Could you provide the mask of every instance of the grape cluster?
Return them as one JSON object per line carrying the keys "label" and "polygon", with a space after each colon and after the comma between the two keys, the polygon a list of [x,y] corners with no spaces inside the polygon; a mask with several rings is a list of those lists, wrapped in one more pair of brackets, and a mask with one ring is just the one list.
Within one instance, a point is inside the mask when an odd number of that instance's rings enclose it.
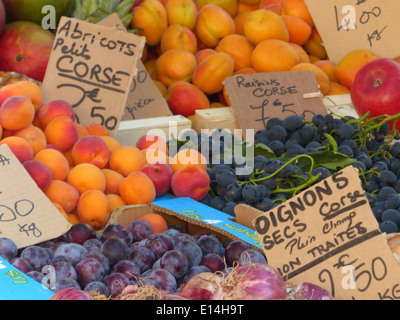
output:
{"label": "grape cluster", "polygon": [[114,223],[107,226],[100,235],[89,225],[81,223],[75,225],[65,234],[55,239],[18,250],[14,242],[7,238],[0,238],[0,256],[16,268],[31,278],[42,284],[45,276],[44,270],[54,270],[56,283],[46,283],[54,293],[64,288],[71,287],[107,297],[116,298],[130,284],[139,285],[153,285],[155,288],[173,293],[179,293],[180,287],[196,275],[203,272],[229,272],[235,263],[266,263],[266,259],[262,253],[243,241],[222,241],[215,233],[190,235],[180,225],[171,225],[167,231],[160,233],[154,233],[150,223],[143,220],[135,220],[127,228],[118,223]]}
{"label": "grape cluster", "polygon": [[[226,213],[235,216],[234,207],[239,204],[246,204],[265,212],[272,209],[303,190],[349,165],[358,169],[363,188],[369,200],[373,212],[380,226],[382,232],[393,233],[398,232],[400,227],[400,147],[399,136],[393,125],[400,115],[390,117],[384,116],[371,119],[366,115],[357,119],[352,117],[336,117],[332,114],[324,115],[316,114],[310,122],[297,115],[292,115],[284,119],[274,118],[268,120],[266,128],[255,133],[255,149],[264,151],[256,155],[251,170],[244,174],[237,174],[237,168],[245,168],[247,164],[244,158],[232,153],[233,158],[210,162],[208,170],[211,181],[210,192],[201,202]],[[305,168],[297,165],[300,159],[309,161],[311,165]],[[335,164],[334,169],[327,164]]]}

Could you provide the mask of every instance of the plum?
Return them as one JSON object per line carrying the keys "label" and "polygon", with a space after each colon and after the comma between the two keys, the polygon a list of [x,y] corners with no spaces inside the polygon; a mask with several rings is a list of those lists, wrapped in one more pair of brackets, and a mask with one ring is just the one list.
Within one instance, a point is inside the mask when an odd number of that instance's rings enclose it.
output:
{"label": "plum", "polygon": [[132,243],[133,239],[133,235],[130,229],[123,226],[119,223],[112,223],[105,228],[102,233],[100,240],[103,242],[108,239],[114,238],[118,238],[122,239],[129,245]]}
{"label": "plum", "polygon": [[156,260],[155,256],[152,250],[146,247],[142,246],[139,246],[130,251],[129,260],[138,266],[141,273],[142,274],[146,271],[152,268],[153,265]]}
{"label": "plum", "polygon": [[129,247],[125,240],[124,240],[120,238],[111,238],[104,241],[101,248],[101,253],[105,255],[108,259],[110,263],[110,265],[114,265],[118,262],[127,258],[129,253]]}
{"label": "plum", "polygon": [[21,253],[20,257],[29,261],[31,265],[35,271],[41,272],[43,267],[50,264],[51,263],[51,259],[48,253],[45,249],[38,246],[29,246],[24,249]]}
{"label": "plum", "polygon": [[71,243],[76,243],[82,245],[88,240],[91,239],[95,239],[96,237],[96,232],[93,227],[87,224],[82,223],[78,223],[78,224],[73,225],[67,233],[67,241]]}
{"label": "plum", "polygon": [[93,258],[84,258],[78,262],[75,268],[77,275],[77,280],[79,284],[83,287],[94,281],[101,281],[107,273],[102,266],[102,265],[97,259]]}
{"label": "plum", "polygon": [[9,259],[9,260],[17,256],[18,252],[18,249],[14,241],[8,238],[3,238],[0,238],[0,255],[1,257]]}

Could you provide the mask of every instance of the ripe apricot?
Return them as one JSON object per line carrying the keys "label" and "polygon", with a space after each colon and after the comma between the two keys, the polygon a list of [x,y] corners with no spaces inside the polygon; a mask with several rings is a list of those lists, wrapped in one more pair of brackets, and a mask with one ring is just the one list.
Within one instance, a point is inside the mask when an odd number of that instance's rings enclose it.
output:
{"label": "ripe apricot", "polygon": [[60,204],[53,202],[52,203],[57,210],[63,215],[66,220],[68,220],[68,215]]}
{"label": "ripe apricot", "polygon": [[325,59],[327,60],[321,60],[314,62],[314,64],[323,70],[328,76],[330,81],[334,82],[338,82],[337,78],[335,74],[336,65],[333,61],[329,60]]}
{"label": "ripe apricot", "polygon": [[75,225],[81,223],[81,221],[77,215],[78,214],[71,213],[69,214],[67,214],[67,218],[68,222],[72,225]]}
{"label": "ripe apricot", "polygon": [[64,152],[72,148],[74,144],[79,140],[79,134],[74,122],[70,117],[66,116],[62,116],[57,118],[56,118],[49,123],[46,128],[44,132],[48,143],[53,145],[59,148]]}
{"label": "ripe apricot", "polygon": [[326,95],[328,96],[331,95],[335,95],[350,94],[350,89],[342,85],[337,82],[331,81],[330,84],[329,89]]}
{"label": "ripe apricot", "polygon": [[343,57],[338,63],[335,69],[335,73],[337,80],[338,78],[339,83],[343,85],[349,89],[351,89],[355,76],[362,67],[369,62],[379,58],[376,54],[368,50],[362,49],[358,49],[350,52]]}
{"label": "ripe apricot", "polygon": [[236,71],[247,67],[251,67],[251,55],[254,49],[254,46],[245,36],[236,34],[232,34],[225,37],[221,39],[218,45],[215,49],[218,52],[223,52],[229,55],[233,59],[234,63],[234,71]]}
{"label": "ripe apricot", "polygon": [[22,86],[21,86],[16,83],[10,83],[0,88],[0,106],[9,98],[15,96],[19,96],[24,97],[28,99],[30,99],[30,95],[28,91]]}
{"label": "ripe apricot", "polygon": [[13,96],[8,99],[1,105],[0,112],[0,123],[3,129],[10,130],[19,130],[31,124],[34,118],[35,114],[35,109],[30,99],[25,97],[19,96]]}
{"label": "ripe apricot", "polygon": [[196,3],[197,8],[199,11],[205,6],[209,4],[217,5],[217,6],[222,8],[223,9],[233,18],[237,15],[238,11],[238,1],[236,0],[197,0]]}
{"label": "ripe apricot", "polygon": [[111,152],[104,140],[100,137],[91,135],[89,135],[78,140],[74,145],[71,150],[71,154],[73,162],[76,165],[83,163],[90,163],[95,165],[101,169],[105,167],[108,163],[111,153]]}
{"label": "ripe apricot", "polygon": [[121,146],[118,140],[112,137],[108,136],[100,136],[101,139],[106,143],[108,147],[111,152],[115,150],[117,148]]}
{"label": "ripe apricot", "polygon": [[66,213],[70,213],[75,209],[80,196],[78,190],[73,186],[65,181],[53,179],[49,185],[44,192],[50,201],[60,204]]}
{"label": "ripe apricot", "polygon": [[162,53],[163,53],[169,50],[176,49],[183,49],[188,51],[194,54],[197,52],[197,40],[196,36],[189,28],[182,26],[178,24],[174,24],[169,26],[163,34],[161,39],[160,48]]}
{"label": "ripe apricot", "polygon": [[123,180],[120,185],[119,193],[123,200],[129,205],[142,204],[146,204],[150,203],[154,200],[156,196],[156,192],[155,187],[153,183],[149,177],[145,173],[138,171],[136,171],[131,173],[126,177]]}
{"label": "ripe apricot", "polygon": [[204,48],[206,49],[202,49],[196,52],[195,56],[196,58],[197,64],[199,64],[207,58],[213,54],[216,53],[216,50],[211,48]]}
{"label": "ripe apricot", "polygon": [[161,39],[162,35],[168,26],[168,22],[167,11],[163,4],[157,0],[146,0],[133,9],[134,16],[131,22],[131,28],[139,28],[139,35],[146,37],[146,42],[148,46],[155,46],[159,44]]}
{"label": "ripe apricot", "polygon": [[310,37],[312,32],[312,27],[303,20],[297,17],[286,15],[282,15],[281,17],[283,20],[286,26],[289,33],[289,42],[295,43],[301,46],[305,44]]}
{"label": "ripe apricot", "polygon": [[106,195],[102,191],[95,189],[91,189],[86,191],[81,195],[77,204],[77,213],[79,218],[82,223],[88,224],[97,230],[106,225],[110,215],[110,209],[108,199]]}
{"label": "ripe apricot", "polygon": [[102,170],[95,165],[90,163],[81,163],[72,168],[71,168],[66,181],[70,184],[74,186],[79,192],[81,194],[90,189],[96,189],[104,192],[106,187],[106,179],[104,174]]}
{"label": "ripe apricot", "polygon": [[252,65],[254,69],[258,72],[277,72],[288,71],[294,66],[299,63],[300,59],[299,55],[295,49],[287,42],[282,40],[274,39],[268,39],[258,44],[254,50],[252,56]]}
{"label": "ripe apricot", "polygon": [[141,217],[139,220],[143,220],[148,221],[152,226],[154,235],[156,233],[161,233],[165,232],[168,228],[168,226],[167,222],[163,216],[157,213],[148,213]]}
{"label": "ripe apricot", "polygon": [[196,27],[196,33],[199,39],[202,43],[208,47],[215,48],[220,40],[227,35],[235,33],[235,24],[233,18],[222,8],[216,5],[212,4],[208,4],[203,7],[199,12]]}
{"label": "ripe apricot", "polygon": [[79,137],[79,139],[89,135],[89,134],[87,130],[83,125],[76,122],[75,121],[75,125],[78,131]]}
{"label": "ripe apricot", "polygon": [[288,42],[289,40],[289,33],[287,28],[282,18],[277,14],[269,10],[263,9],[258,9],[249,14],[245,22],[244,27],[244,33],[247,38],[255,45],[256,45],[265,40],[270,39],[277,39]]}
{"label": "ripe apricot", "polygon": [[234,18],[235,27],[236,31],[235,33],[239,35],[245,35],[244,29],[244,25],[247,18],[255,9],[246,9],[248,10],[244,10],[237,14]]}
{"label": "ripe apricot", "polygon": [[4,144],[8,145],[8,146],[12,152],[21,163],[24,163],[25,161],[32,160],[34,156],[34,153],[31,144],[25,139],[21,137],[14,136],[10,136],[0,140],[0,145],[4,145]]}
{"label": "ripe apricot", "polygon": [[109,161],[109,165],[111,169],[116,171],[126,177],[131,173],[135,171],[139,171],[146,164],[146,160],[142,152],[138,148],[131,146],[120,146],[119,148],[115,149],[112,153]]}
{"label": "ripe apricot", "polygon": [[192,166],[196,166],[200,168],[205,171],[207,171],[207,160],[205,156],[198,151],[194,149],[183,149],[176,153],[176,154],[171,160],[170,165],[174,173],[181,169],[185,167]]}
{"label": "ripe apricot", "polygon": [[300,57],[299,63],[301,63],[305,62],[310,63],[310,58],[309,56],[302,46],[298,45],[294,43],[289,43],[297,52],[299,55],[299,59]]}
{"label": "ripe apricot", "polygon": [[124,201],[120,195],[116,194],[106,194],[109,204],[110,212],[113,212],[116,208],[120,207],[127,206],[126,202]]}
{"label": "ripe apricot", "polygon": [[70,168],[69,163],[64,154],[59,151],[55,149],[49,148],[45,148],[34,155],[34,160],[40,161],[48,167],[52,172],[54,179],[59,180],[64,180],[67,178]]}
{"label": "ripe apricot", "polygon": [[29,125],[19,130],[15,131],[14,135],[25,139],[31,144],[34,154],[36,154],[40,151],[46,148],[47,144],[47,139],[44,133],[41,129],[37,127],[32,124]]}
{"label": "ripe apricot", "polygon": [[316,79],[317,82],[320,90],[323,95],[326,95],[329,89],[330,80],[329,79],[328,75],[320,68],[313,64],[309,63],[299,63],[292,68],[291,71],[305,71],[309,70],[314,72]]}
{"label": "ripe apricot", "polygon": [[315,25],[311,15],[306,4],[304,0],[282,0],[281,5],[281,15],[288,15],[297,17],[303,20],[307,23],[312,27],[316,26]]}
{"label": "ripe apricot", "polygon": [[39,110],[42,105],[43,101],[43,95],[40,86],[35,82],[26,80],[22,80],[15,83],[19,85],[26,89],[29,94],[30,99],[35,108],[36,113]]}
{"label": "ripe apricot", "polygon": [[168,25],[178,24],[185,27],[191,30],[195,29],[198,14],[198,10],[196,5],[194,1],[190,0],[169,0],[165,7],[167,12]]}
{"label": "ripe apricot", "polygon": [[30,161],[25,161],[22,165],[32,178],[40,189],[43,191],[47,188],[53,179],[53,176],[51,170],[44,164],[38,161],[34,160],[28,160]]}
{"label": "ripe apricot", "polygon": [[309,55],[317,57],[322,60],[327,58],[327,52],[325,46],[324,46],[322,38],[316,28],[313,28],[310,37],[303,46],[303,47]]}
{"label": "ripe apricot", "polygon": [[214,94],[222,91],[224,87],[223,82],[224,79],[232,75],[234,71],[234,62],[232,58],[227,54],[222,52],[217,52],[204,60],[196,67],[193,73],[193,78],[192,83],[199,88],[206,94]]}
{"label": "ripe apricot", "polygon": [[199,201],[203,199],[207,194],[209,190],[210,184],[210,178],[207,172],[198,167],[194,166],[189,166],[181,169],[176,172],[172,178],[171,187],[173,192],[176,197],[189,197],[194,200]]}
{"label": "ripe apricot", "polygon": [[102,171],[105,177],[106,181],[106,186],[104,192],[104,193],[109,194],[119,194],[119,188],[120,184],[124,177],[124,176],[119,173],[115,171],[110,169],[104,168]]}
{"label": "ripe apricot", "polygon": [[171,85],[174,81],[182,81],[191,82],[193,73],[197,65],[196,59],[193,53],[189,51],[182,49],[173,49],[164,53],[157,59],[156,68],[156,73],[157,79],[167,87]]}
{"label": "ripe apricot", "polygon": [[66,116],[71,118],[71,120],[75,121],[75,114],[71,104],[64,100],[52,100],[42,105],[38,111],[38,115],[42,129],[46,129],[46,128],[51,121],[57,118],[62,116]]}
{"label": "ripe apricot", "polygon": [[89,134],[89,135],[102,136],[109,136],[109,132],[105,127],[98,123],[93,123],[86,125],[85,128]]}

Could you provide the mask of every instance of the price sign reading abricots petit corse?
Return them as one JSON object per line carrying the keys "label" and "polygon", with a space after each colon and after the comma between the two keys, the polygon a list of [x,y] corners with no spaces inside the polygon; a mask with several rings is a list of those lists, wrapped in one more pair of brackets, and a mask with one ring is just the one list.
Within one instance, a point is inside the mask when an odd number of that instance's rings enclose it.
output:
{"label": "price sign reading abricots petit corse", "polygon": [[258,236],[269,264],[277,269],[287,282],[295,284],[302,282],[309,282],[328,290],[337,300],[368,300],[399,299],[398,291],[400,287],[400,267],[392,254],[373,214],[359,178],[357,170],[350,166],[322,181],[270,211],[260,214],[253,222]]}
{"label": "price sign reading abricots petit corse", "polygon": [[140,60],[145,43],[145,38],[114,28],[94,24],[76,19],[63,17],[60,21],[42,88],[45,102],[60,99],[68,101],[74,108],[77,122],[83,125],[98,123],[102,125],[109,131],[111,136],[115,136],[124,113],[133,78],[136,74],[138,60]]}
{"label": "price sign reading abricots petit corse", "polygon": [[0,147],[0,237],[4,237],[12,239],[20,249],[21,248],[56,238],[68,231],[71,225],[38,187],[34,181],[6,144]]}

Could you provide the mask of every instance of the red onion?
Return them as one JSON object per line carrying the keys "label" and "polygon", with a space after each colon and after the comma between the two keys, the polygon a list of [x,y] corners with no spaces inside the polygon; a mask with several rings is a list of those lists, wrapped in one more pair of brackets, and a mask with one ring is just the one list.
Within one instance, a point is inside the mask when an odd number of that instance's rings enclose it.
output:
{"label": "red onion", "polygon": [[252,264],[238,265],[231,270],[220,284],[219,288],[215,292],[213,296],[213,300],[281,300],[286,298],[287,292],[285,282],[279,273],[275,269],[264,263],[250,263]]}
{"label": "red onion", "polygon": [[143,285],[139,286],[135,285],[128,285],[123,291],[115,300],[189,300],[179,295],[163,290],[158,289],[152,285]]}
{"label": "red onion", "polygon": [[288,300],[335,300],[333,296],[326,290],[314,284],[305,282],[303,282],[298,284],[295,288],[291,289],[288,295]]}
{"label": "red onion", "polygon": [[223,277],[215,273],[207,272],[203,272],[192,277],[180,290],[180,295],[188,299],[193,300],[212,300],[212,296],[219,286],[219,285],[223,279]]}
{"label": "red onion", "polygon": [[56,292],[50,299],[51,300],[94,300],[92,296],[89,293],[82,290],[76,289],[77,288],[68,287]]}

